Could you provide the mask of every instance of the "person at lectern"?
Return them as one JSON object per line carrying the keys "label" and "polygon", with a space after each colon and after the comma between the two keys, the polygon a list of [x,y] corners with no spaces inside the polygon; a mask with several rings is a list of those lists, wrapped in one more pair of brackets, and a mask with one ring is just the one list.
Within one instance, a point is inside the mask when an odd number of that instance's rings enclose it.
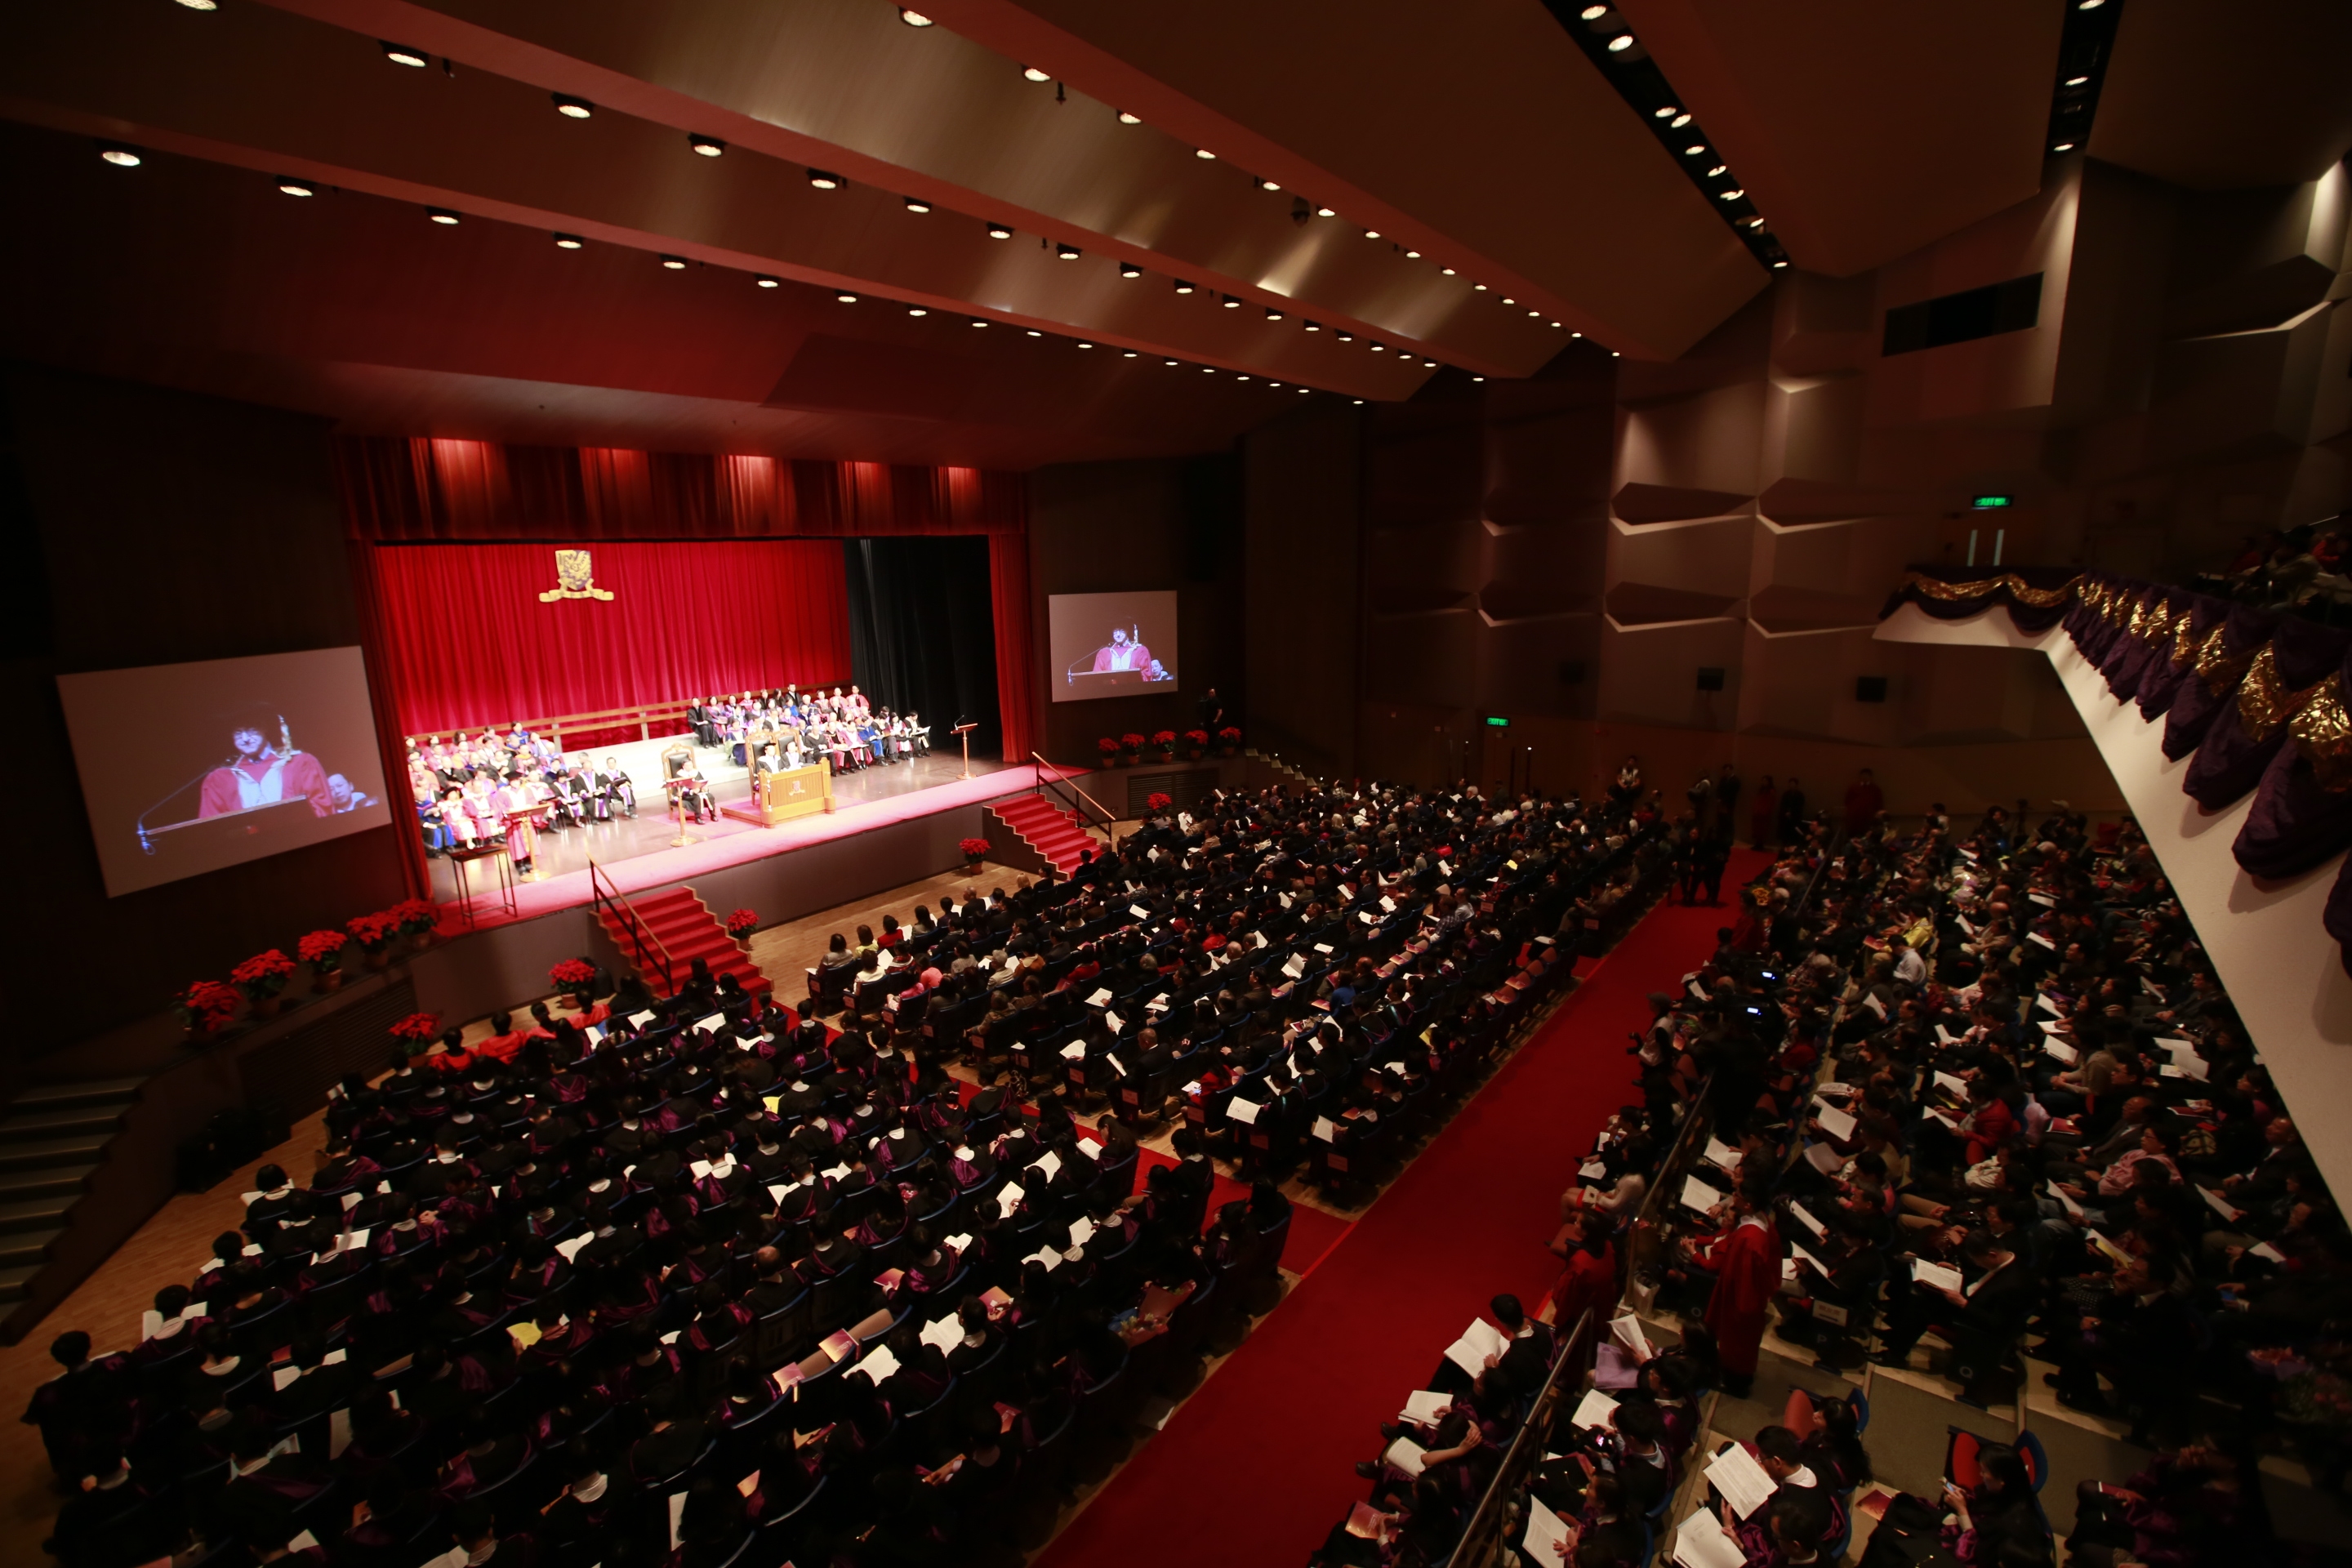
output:
{"label": "person at lectern", "polygon": [[1148,646],[1130,639],[1128,628],[1114,627],[1110,630],[1110,642],[1097,650],[1093,666],[1094,672],[1130,671],[1140,673],[1148,671],[1152,660]]}
{"label": "person at lectern", "polygon": [[[266,721],[257,710],[236,721],[231,734],[233,755],[205,776],[201,790],[199,817],[211,817],[299,798],[308,798],[316,816],[333,815],[335,806],[326,770],[315,756],[293,748],[285,718],[270,710]],[[273,727],[278,738],[275,744],[268,737]]]}

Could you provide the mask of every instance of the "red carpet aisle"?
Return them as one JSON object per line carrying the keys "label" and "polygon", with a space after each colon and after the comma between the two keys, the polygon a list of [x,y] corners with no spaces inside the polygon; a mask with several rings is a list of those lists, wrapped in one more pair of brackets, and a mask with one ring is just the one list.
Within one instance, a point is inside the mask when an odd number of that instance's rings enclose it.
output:
{"label": "red carpet aisle", "polygon": [[[1040,1559],[1041,1568],[1196,1568],[1200,1563],[1297,1568],[1365,1489],[1351,1466],[1380,1447],[1379,1432],[1491,1294],[1511,1289],[1533,1308],[1558,1271],[1544,1246],[1557,1226],[1557,1199],[1601,1123],[1626,1099],[1633,1079],[1623,1047],[1648,1016],[1646,997],[1705,959],[1730,910],[1666,904],[1644,918],[1533,1040],[1466,1106],[1230,1359],[1073,1521]],[[1766,857],[1736,852],[1726,884],[1756,874]]]}

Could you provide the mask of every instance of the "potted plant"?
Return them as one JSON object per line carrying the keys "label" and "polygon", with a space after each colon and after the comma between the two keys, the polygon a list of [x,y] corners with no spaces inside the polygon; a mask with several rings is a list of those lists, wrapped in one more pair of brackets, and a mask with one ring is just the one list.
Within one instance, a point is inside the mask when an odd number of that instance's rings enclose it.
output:
{"label": "potted plant", "polygon": [[425,1054],[441,1032],[439,1015],[425,1012],[417,1012],[404,1016],[389,1026],[389,1032],[394,1038],[402,1042],[412,1058]]}
{"label": "potted plant", "polygon": [[1130,731],[1124,733],[1120,738],[1121,763],[1130,765],[1139,762],[1141,750],[1147,742],[1146,737],[1140,733]]}
{"label": "potted plant", "polygon": [[312,968],[312,992],[324,994],[339,989],[343,978],[341,967],[344,950],[350,940],[342,931],[324,928],[307,934],[298,942],[298,957]]}
{"label": "potted plant", "polygon": [[203,1043],[234,1018],[240,994],[233,986],[207,979],[194,983],[174,997],[174,1010],[191,1045]]}
{"label": "potted plant", "polygon": [[725,927],[730,936],[745,948],[748,954],[748,939],[757,928],[758,917],[754,910],[748,908],[737,908],[730,913],[725,921]]}
{"label": "potted plant", "polygon": [[1161,730],[1153,733],[1150,738],[1150,744],[1159,750],[1160,762],[1173,762],[1177,741],[1176,733],[1171,730]]}
{"label": "potted plant", "polygon": [[1242,733],[1237,727],[1226,726],[1218,730],[1217,736],[1221,754],[1231,757],[1239,752],[1242,740]]}
{"label": "potted plant", "polygon": [[378,970],[385,968],[390,961],[390,943],[398,931],[397,921],[387,912],[375,912],[357,917],[346,923],[345,931],[351,938],[358,942],[369,968]]}
{"label": "potted plant", "polygon": [[246,997],[255,1018],[273,1017],[280,1009],[282,992],[294,971],[295,963],[280,951],[273,948],[245,961],[230,972],[229,981]]}
{"label": "potted plant", "polygon": [[1197,761],[1202,759],[1209,748],[1211,738],[1205,730],[1194,729],[1184,731],[1183,740],[1187,760]]}
{"label": "potted plant", "polygon": [[549,974],[551,984],[572,999],[577,1011],[586,1011],[590,1004],[590,993],[596,978],[596,970],[593,964],[583,959],[572,958],[561,961],[551,966]]}
{"label": "potted plant", "polygon": [[1172,799],[1167,793],[1155,792],[1147,796],[1147,817],[1157,818],[1160,816],[1172,805]]}
{"label": "potted plant", "polygon": [[430,945],[435,937],[439,917],[437,907],[426,899],[408,899],[395,904],[387,913],[396,922],[399,934],[407,937],[415,950],[421,950]]}
{"label": "potted plant", "polygon": [[970,837],[960,839],[959,847],[965,858],[966,874],[975,874],[981,869],[982,862],[992,847],[991,840],[981,837]]}
{"label": "potted plant", "polygon": [[1108,767],[1118,764],[1120,761],[1121,744],[1118,739],[1107,736],[1099,739],[1097,743],[1101,765]]}

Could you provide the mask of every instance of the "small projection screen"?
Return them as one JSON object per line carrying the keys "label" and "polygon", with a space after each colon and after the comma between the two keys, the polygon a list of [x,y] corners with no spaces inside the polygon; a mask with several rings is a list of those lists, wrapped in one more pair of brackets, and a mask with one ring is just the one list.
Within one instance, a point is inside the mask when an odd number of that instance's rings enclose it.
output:
{"label": "small projection screen", "polygon": [[1171,589],[1133,592],[1053,595],[1048,600],[1051,690],[1055,702],[1072,701],[1158,690],[1172,693],[1178,689],[1178,594]]}
{"label": "small projection screen", "polygon": [[361,648],[353,647],[60,676],[57,679],[108,893],[113,897],[387,824],[392,821]]}

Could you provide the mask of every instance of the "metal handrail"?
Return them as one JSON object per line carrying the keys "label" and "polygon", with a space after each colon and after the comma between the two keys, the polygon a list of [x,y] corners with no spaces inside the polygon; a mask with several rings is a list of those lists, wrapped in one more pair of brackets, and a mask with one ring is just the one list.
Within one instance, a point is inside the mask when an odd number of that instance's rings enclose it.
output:
{"label": "metal handrail", "polygon": [[655,930],[642,919],[593,855],[588,860],[592,887],[592,898],[598,906],[609,904],[617,908],[625,920],[629,935],[636,946],[635,962],[641,973],[647,963],[646,945],[649,942],[657,959],[665,992],[674,988],[672,955]]}
{"label": "metal handrail", "polygon": [[1556,1340],[1554,1359],[1527,1419],[1518,1430],[1469,1520],[1451,1560],[1452,1568],[1480,1568],[1494,1558],[1502,1542],[1500,1531],[1509,1501],[1525,1481],[1528,1470],[1547,1444],[1562,1392],[1563,1376],[1572,1367],[1580,1383],[1586,1356],[1579,1351],[1592,1331],[1592,1313],[1588,1308],[1566,1337]]}
{"label": "metal handrail", "polygon": [[[1039,765],[1054,772],[1055,784],[1068,788],[1077,798],[1092,807],[1103,816],[1106,826],[1118,819],[1076,784],[1074,777],[1063,774],[1057,767],[1033,751],[1031,754],[1033,761]],[[1033,776],[1033,787],[1042,794],[1045,786],[1045,780]]]}

